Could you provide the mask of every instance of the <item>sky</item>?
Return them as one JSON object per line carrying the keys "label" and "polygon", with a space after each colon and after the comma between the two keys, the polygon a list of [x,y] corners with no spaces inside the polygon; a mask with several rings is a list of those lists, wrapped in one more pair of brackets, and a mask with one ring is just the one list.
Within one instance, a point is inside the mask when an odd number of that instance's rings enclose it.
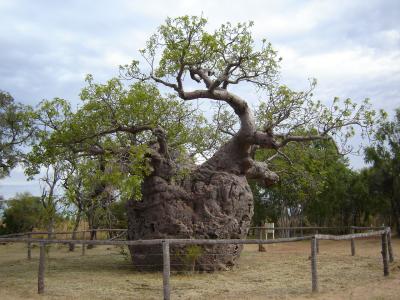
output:
{"label": "sky", "polygon": [[[79,103],[79,93],[84,84],[85,74],[93,74],[96,81],[104,81],[118,74],[118,66],[139,58],[138,50],[143,48],[147,39],[167,17],[186,15],[202,15],[208,19],[211,30],[226,22],[236,23],[251,20],[255,22],[253,33],[256,41],[265,38],[270,41],[283,59],[281,69],[282,82],[295,89],[307,89],[309,78],[316,78],[318,82],[315,97],[329,103],[335,96],[343,98],[351,98],[357,102],[369,97],[374,107],[391,112],[400,105],[400,0],[343,1],[339,0],[326,1],[252,0],[241,1],[229,0],[144,1],[128,0],[98,1],[80,0],[59,1],[55,0],[0,0],[0,89],[9,92],[18,102],[35,106],[43,99],[61,98],[68,99],[76,107]],[[0,196],[11,197],[17,192],[29,191],[34,194],[39,194],[40,188],[37,181],[26,182],[22,168],[18,167],[12,173],[10,177],[0,180]],[[351,156],[351,164],[355,169],[363,166],[362,157]],[[251,96],[251,91],[244,91],[242,97]]]}

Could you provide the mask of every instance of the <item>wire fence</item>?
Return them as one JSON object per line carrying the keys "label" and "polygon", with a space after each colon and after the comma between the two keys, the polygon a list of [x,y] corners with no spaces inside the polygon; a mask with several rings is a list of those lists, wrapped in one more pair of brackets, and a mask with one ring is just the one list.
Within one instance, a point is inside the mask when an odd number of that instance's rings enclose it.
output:
{"label": "wire fence", "polygon": [[[145,271],[162,270],[163,286],[163,299],[170,299],[171,291],[170,279],[171,273],[176,274],[196,271],[197,262],[201,259],[202,270],[207,270],[208,265],[212,271],[216,261],[223,256],[224,262],[232,260],[232,265],[238,252],[243,245],[256,245],[260,246],[301,241],[310,241],[310,256],[311,288],[312,292],[318,292],[319,288],[318,273],[319,240],[350,240],[351,255],[355,256],[355,239],[381,236],[381,251],[384,277],[389,275],[389,263],[394,261],[390,227],[353,227],[348,228],[349,234],[342,235],[320,234],[319,232],[332,229],[325,227],[311,227],[285,228],[277,227],[273,230],[296,230],[313,231],[312,235],[285,238],[269,239],[262,238],[265,230],[270,230],[270,228],[262,227],[251,228],[257,231],[259,239],[221,239],[217,240],[205,239],[164,239],[142,240],[126,240],[126,229],[97,229],[96,232],[108,232],[107,239],[101,240],[87,240],[85,234],[94,230],[88,230],[77,232],[72,236],[72,232],[52,232],[51,239],[42,237],[49,232],[30,232],[0,236],[0,243],[25,243],[27,247],[27,258],[32,259],[32,244],[39,244],[38,294],[44,293],[45,287],[45,271],[46,245],[54,244],[81,245],[82,255],[85,255],[85,249],[91,245],[102,245],[126,247],[141,247],[152,250],[138,255],[146,257],[145,263],[133,263],[134,267]],[[179,249],[193,249],[193,252],[187,252],[185,257]],[[196,250],[196,247],[208,248],[205,252]],[[229,251],[220,251],[222,246],[228,246]],[[70,239],[66,236],[82,237],[84,239]],[[58,235],[63,235],[65,239],[54,239]],[[358,233],[355,231],[368,231]],[[130,255],[125,251],[126,256]]]}

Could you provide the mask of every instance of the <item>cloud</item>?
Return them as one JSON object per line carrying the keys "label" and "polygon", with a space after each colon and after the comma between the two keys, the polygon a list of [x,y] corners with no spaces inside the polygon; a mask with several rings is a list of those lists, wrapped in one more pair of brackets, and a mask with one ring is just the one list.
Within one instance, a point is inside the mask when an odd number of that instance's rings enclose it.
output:
{"label": "cloud", "polygon": [[16,193],[28,192],[34,195],[40,195],[41,192],[39,183],[37,180],[27,181],[22,167],[20,165],[11,171],[10,177],[3,178],[0,182],[0,195],[7,199],[14,197]]}
{"label": "cloud", "polygon": [[[279,0],[270,1],[258,0],[237,1],[225,0],[194,0],[160,1],[104,0],[95,1],[83,0],[57,1],[45,0],[18,0],[12,1],[0,0],[0,45],[0,89],[8,91],[19,101],[34,105],[44,98],[60,97],[70,100],[74,106],[79,102],[79,91],[84,86],[83,78],[88,73],[92,73],[96,80],[104,81],[116,75],[118,66],[139,57],[138,50],[144,46],[147,39],[166,18],[187,14],[192,15],[203,15],[209,19],[209,29],[215,29],[223,22],[255,21],[253,30],[256,41],[264,37],[270,40],[283,58],[282,77],[284,82],[297,89],[306,88],[308,77],[316,77],[320,83],[315,94],[322,99],[331,99],[335,96],[348,97],[358,100],[370,97],[376,107],[382,107],[390,111],[399,106],[400,84],[400,3],[396,0],[311,1]],[[251,90],[245,88],[237,91],[251,98]],[[20,181],[13,176],[14,183]]]}

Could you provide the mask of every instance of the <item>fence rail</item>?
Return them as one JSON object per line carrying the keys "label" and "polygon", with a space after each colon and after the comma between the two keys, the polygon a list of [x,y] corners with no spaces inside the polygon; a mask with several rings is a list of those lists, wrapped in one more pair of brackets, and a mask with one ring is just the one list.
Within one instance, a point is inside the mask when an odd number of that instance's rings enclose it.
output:
{"label": "fence rail", "polygon": [[[263,245],[311,240],[311,267],[312,291],[315,292],[319,291],[317,267],[318,245],[319,240],[352,240],[352,255],[354,255],[354,239],[376,236],[381,236],[381,244],[384,276],[389,276],[389,262],[394,262],[391,240],[391,231],[389,227],[376,227],[378,230],[360,233],[354,233],[343,235],[339,235],[317,234],[306,236],[287,238],[281,238],[269,240],[261,239],[226,239],[222,240],[200,239],[163,239],[141,240],[88,240],[52,239],[32,238],[32,235],[38,234],[48,234],[48,232],[31,232],[14,235],[0,236],[0,243],[26,243],[28,246],[28,259],[31,259],[31,243],[38,243],[40,247],[38,281],[38,294],[44,293],[45,283],[44,279],[45,261],[45,244],[82,244],[83,252],[86,245],[123,245],[127,246],[134,245],[162,245],[163,263],[163,289],[164,299],[170,299],[171,288],[170,287],[170,245],[178,244],[181,245],[206,245],[239,244],[243,245],[248,244]],[[356,230],[371,230],[371,227],[351,227],[353,233]],[[52,234],[72,234],[72,232],[55,232]],[[320,229],[327,229],[320,227],[314,227],[310,228],[302,228],[315,230]],[[98,231],[110,231],[109,229],[95,229]],[[127,231],[123,229],[112,229],[112,231]],[[80,231],[83,232],[91,232],[91,230]],[[28,236],[27,238],[17,236]],[[263,230],[263,227],[258,228]]]}
{"label": "fence rail", "polygon": [[0,235],[1,238],[10,237],[20,236],[35,235],[46,235],[50,234],[54,235],[65,234],[82,233],[99,232],[127,232],[127,229],[90,229],[92,230],[88,230],[68,231],[56,231],[52,232],[44,231],[36,231],[30,232],[16,233],[12,234]]}
{"label": "fence rail", "polygon": [[276,227],[258,226],[254,226],[249,228],[252,229],[257,229],[278,230],[302,230],[300,229],[307,230],[316,230],[320,229],[333,230],[338,230],[353,229],[351,228],[358,230],[368,230],[383,229],[387,227],[383,226],[364,226],[366,227],[360,226],[340,226],[336,227],[322,226],[311,226],[283,227]]}

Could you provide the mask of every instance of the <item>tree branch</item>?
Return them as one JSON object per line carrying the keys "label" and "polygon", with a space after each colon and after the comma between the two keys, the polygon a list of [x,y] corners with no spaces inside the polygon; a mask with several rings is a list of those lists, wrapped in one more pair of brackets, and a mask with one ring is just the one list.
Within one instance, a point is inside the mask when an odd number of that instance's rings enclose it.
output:
{"label": "tree branch", "polygon": [[97,133],[95,133],[89,136],[84,137],[80,139],[75,140],[71,143],[77,144],[81,143],[87,140],[98,137],[119,132],[125,132],[133,134],[137,134],[144,131],[150,130],[154,130],[154,127],[149,125],[131,126],[126,126],[118,125],[117,127],[110,129],[101,131]]}
{"label": "tree branch", "polygon": [[251,166],[247,171],[245,176],[249,179],[253,179],[263,186],[267,187],[275,183],[279,180],[279,176],[276,173],[269,170],[268,166],[265,162],[261,162],[252,160],[250,160]]}
{"label": "tree branch", "polygon": [[284,136],[282,141],[276,143],[277,148],[281,148],[288,144],[290,142],[302,142],[318,140],[327,140],[331,139],[331,137],[327,135],[311,135],[307,136]]}

